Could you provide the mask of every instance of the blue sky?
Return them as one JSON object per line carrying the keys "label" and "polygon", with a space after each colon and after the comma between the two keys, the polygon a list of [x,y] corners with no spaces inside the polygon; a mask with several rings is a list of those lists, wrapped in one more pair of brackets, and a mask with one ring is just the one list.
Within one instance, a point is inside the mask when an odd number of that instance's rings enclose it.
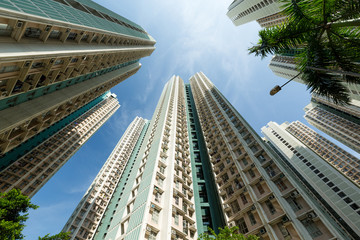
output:
{"label": "blue sky", "polygon": [[35,239],[48,233],[53,234],[60,232],[83,195],[130,122],[137,116],[150,119],[154,110],[163,87],[173,74],[178,75],[187,83],[189,78],[196,72],[203,71],[260,135],[260,128],[270,121],[274,121],[280,124],[286,121],[292,121],[299,120],[305,123],[303,108],[310,102],[310,96],[304,85],[294,82],[290,83],[280,92],[276,95],[271,97],[268,92],[273,86],[284,84],[286,80],[275,76],[268,67],[269,58],[263,60],[247,54],[247,48],[258,39],[257,33],[260,28],[256,21],[236,28],[226,16],[227,8],[232,0],[219,1],[191,0],[174,1],[164,0],[107,0],[101,1],[97,0],[98,3],[131,20],[142,26],[146,31],[157,40],[156,49],[152,55],[141,60],[142,66],[138,73],[115,87],[111,91],[117,94],[121,107],[111,118],[65,165],[32,199],[33,203],[41,206],[37,210],[31,211],[24,232],[26,239]]}

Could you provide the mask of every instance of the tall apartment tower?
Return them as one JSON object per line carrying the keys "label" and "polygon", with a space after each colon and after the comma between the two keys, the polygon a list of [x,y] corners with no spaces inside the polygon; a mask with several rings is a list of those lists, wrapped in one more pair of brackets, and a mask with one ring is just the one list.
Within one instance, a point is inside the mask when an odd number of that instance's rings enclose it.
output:
{"label": "tall apartment tower", "polygon": [[234,0],[228,8],[227,16],[229,17],[235,26],[238,26],[255,20],[259,23],[261,27],[271,27],[279,24],[287,18],[281,12],[281,4],[276,0]]}
{"label": "tall apartment tower", "polygon": [[280,127],[280,128],[284,129],[304,145],[309,149],[315,153],[322,159],[327,162],[351,181],[360,187],[360,160],[340,147],[333,143],[316,132],[304,124],[298,121],[296,121],[289,124],[284,122]]}
{"label": "tall apartment tower", "polygon": [[263,141],[204,74],[198,73],[190,79],[191,86],[205,139],[212,163],[212,168],[217,184],[217,188],[220,194],[227,225],[232,226],[237,225],[241,233],[248,234],[255,234],[264,239],[329,239],[333,238],[346,239],[355,239],[359,237],[359,232],[355,233],[347,223],[337,222],[337,216],[332,216],[319,205],[319,200],[298,180],[302,175],[295,174],[286,162],[271,149]]}
{"label": "tall apartment tower", "polygon": [[[71,157],[115,112],[119,108],[119,104],[114,94],[107,92],[56,123],[50,128],[48,128],[41,133],[35,136],[30,143],[36,143],[30,146],[24,145],[15,151],[8,152],[1,160],[0,165],[0,188],[1,192],[5,192],[15,188],[19,189],[27,196],[32,197]],[[32,150],[28,151],[29,147]]]}
{"label": "tall apartment tower", "polygon": [[[314,197],[318,199],[319,203],[324,210],[328,211],[331,216],[351,235],[353,239],[358,239],[360,235],[360,190],[359,185],[355,184],[327,162],[320,156],[323,152],[326,155],[330,155],[330,151],[334,153],[331,159],[338,155],[334,162],[339,162],[344,165],[344,161],[349,160],[350,164],[356,161],[356,165],[359,166],[359,159],[350,159],[346,157],[341,149],[335,149],[333,146],[328,149],[323,148],[322,151],[315,152],[306,146],[309,142],[303,144],[302,141],[306,141],[310,136],[306,136],[300,137],[300,134],[295,135],[296,131],[303,130],[301,125],[294,123],[290,124],[286,123],[279,125],[273,122],[269,122],[267,126],[262,128],[262,132],[270,143],[272,147],[282,155],[285,161],[289,162],[294,171],[299,172],[301,177],[300,181],[305,185],[308,185],[309,190],[313,191]],[[323,143],[323,139],[319,139],[317,148],[324,147]],[[299,208],[303,207],[300,204]]]}
{"label": "tall apartment tower", "polygon": [[315,96],[311,101],[311,103],[304,108],[305,112],[305,118],[309,123],[330,136],[357,152],[360,153],[360,119],[358,115],[357,115],[360,111],[360,107],[352,105],[348,106],[337,106],[319,97]]}
{"label": "tall apartment tower", "polygon": [[[299,72],[296,67],[297,62],[296,61],[295,54],[300,53],[300,49],[293,49],[286,52],[287,53],[278,54],[274,55],[270,62],[269,67],[273,72],[276,75],[283,78],[290,79],[296,76]],[[344,86],[349,90],[349,94],[351,101],[352,99],[352,104],[356,105],[360,108],[360,84],[349,83],[343,82]],[[304,81],[302,80],[301,75],[293,79],[295,81],[304,84]]]}
{"label": "tall apartment tower", "polygon": [[150,55],[154,50],[155,41],[140,26],[89,0],[58,0],[16,1],[0,1],[0,123],[0,154],[4,154],[25,143],[30,139],[92,101],[120,82],[137,72],[140,67],[139,59]]}
{"label": "tall apartment tower", "polygon": [[148,124],[146,120],[137,117],[129,126],[109,157],[93,182],[78,205],[76,209],[68,221],[63,230],[66,232],[70,231],[72,235],[72,239],[87,239],[92,238],[99,224],[100,219],[102,218],[112,196],[119,182],[124,180],[124,177],[129,173],[131,164],[129,161],[135,148],[139,148],[140,143],[147,128]]}
{"label": "tall apartment tower", "polygon": [[[190,84],[184,84],[180,77],[174,75],[165,86],[151,121],[146,123],[130,155],[122,162],[127,162],[123,169],[116,186],[111,191],[106,185],[105,179],[107,175],[100,174],[110,168],[107,162],[63,230],[71,230],[73,239],[86,239],[91,228],[96,234],[90,239],[195,239],[209,227],[215,229],[226,226],[238,226],[240,233],[257,235],[263,239],[355,239],[359,236],[343,221],[333,217],[328,211],[333,211],[330,207],[325,209],[293,172],[279,155],[264,142],[203,73],[198,73],[190,78]],[[90,194],[100,193],[92,208],[87,204]],[[104,176],[104,185],[100,185],[100,176]],[[109,200],[105,192],[112,193]],[[102,215],[101,220],[91,218]],[[93,191],[95,185],[100,188]],[[105,207],[107,203],[106,210],[98,205]]]}

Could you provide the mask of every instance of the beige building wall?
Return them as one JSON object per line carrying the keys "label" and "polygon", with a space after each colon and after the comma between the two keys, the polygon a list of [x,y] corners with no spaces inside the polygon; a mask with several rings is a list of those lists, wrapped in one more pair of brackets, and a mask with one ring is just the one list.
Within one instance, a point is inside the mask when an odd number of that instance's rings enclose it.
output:
{"label": "beige building wall", "polygon": [[85,104],[133,74],[140,68],[139,59],[150,55],[154,51],[155,40],[139,26],[91,1],[28,1],[25,5],[21,2],[9,0],[1,4],[0,9],[0,154],[4,154]]}
{"label": "beige building wall", "polygon": [[260,24],[264,23],[265,25],[270,24],[271,21],[274,20],[273,17],[276,15],[276,18],[280,17],[275,14],[279,13],[281,10],[281,5],[278,1],[274,0],[236,0],[229,6],[228,10],[227,15],[234,24],[236,26],[237,26],[256,20],[260,20]]}
{"label": "beige building wall", "polygon": [[[360,185],[360,160],[343,149],[320,135],[299,121],[295,121],[287,125],[288,126],[284,129],[297,139],[308,148],[314,152],[322,159],[327,162],[332,166],[340,173],[347,177],[351,181],[359,187]],[[286,126],[285,122],[282,126],[284,125]]]}
{"label": "beige building wall", "polygon": [[33,197],[36,193],[72,156],[102,125],[110,118],[119,107],[119,103],[114,95],[109,95],[108,97],[83,114],[73,122],[56,133],[38,146],[9,166],[0,173],[0,186],[1,192],[5,192],[15,188],[20,189],[26,196]]}
{"label": "beige building wall", "polygon": [[190,82],[206,143],[211,159],[214,176],[216,180],[227,222],[230,227],[235,226],[239,227],[239,232],[245,234],[254,234],[264,239],[331,239],[341,237],[337,232],[328,219],[304,190],[297,179],[293,178],[291,174],[284,166],[277,155],[273,154],[250,126],[223,96],[203,73],[198,73],[191,77]]}
{"label": "beige building wall", "polygon": [[305,118],[309,123],[322,131],[332,137],[341,142],[355,151],[360,153],[360,125],[355,122],[348,120],[345,118],[324,109],[317,105],[312,102],[305,107]]}
{"label": "beige building wall", "polygon": [[[274,122],[269,122],[266,127],[262,127],[262,131],[266,138],[291,164],[301,175],[306,182],[320,195],[322,205],[329,205],[334,219],[340,225],[343,221],[353,232],[352,237],[348,236],[349,239],[356,239],[360,235],[360,231],[359,227],[360,221],[359,215],[360,211],[360,188],[329,164],[316,153],[307,147],[296,138],[289,133],[288,129],[289,125],[286,123],[279,125]],[[349,229],[346,230],[350,233]]]}
{"label": "beige building wall", "polygon": [[76,208],[63,229],[64,232],[71,232],[71,239],[85,240],[86,239],[92,239],[99,225],[101,219],[116,187],[123,173],[123,171],[131,155],[146,121],[142,118],[136,117],[126,130],[109,157],[105,163],[89,188]]}

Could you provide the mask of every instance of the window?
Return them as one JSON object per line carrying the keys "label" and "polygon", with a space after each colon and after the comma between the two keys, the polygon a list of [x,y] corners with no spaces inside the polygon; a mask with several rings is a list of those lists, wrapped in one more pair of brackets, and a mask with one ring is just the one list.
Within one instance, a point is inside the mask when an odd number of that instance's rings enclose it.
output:
{"label": "window", "polygon": [[271,202],[270,200],[266,200],[265,203],[269,210],[269,211],[272,215],[276,213],[276,209],[275,208]]}
{"label": "window", "polygon": [[356,203],[352,203],[354,204],[350,205],[351,208],[355,210],[359,209],[359,207]]}
{"label": "window", "polygon": [[241,194],[240,197],[244,205],[248,203],[248,201],[245,195],[243,194]]}
{"label": "window", "polygon": [[251,178],[254,178],[255,176],[255,174],[253,170],[251,169],[250,168],[248,172]]}
{"label": "window", "polygon": [[231,207],[233,212],[235,213],[239,211],[240,211],[240,207],[236,199],[235,201],[231,202]]}
{"label": "window", "polygon": [[247,212],[251,225],[255,225],[257,222],[254,215],[250,210],[248,213]]}
{"label": "window", "polygon": [[175,225],[179,225],[179,215],[176,213],[175,212],[174,221]]}
{"label": "window", "polygon": [[322,235],[322,232],[320,230],[313,221],[309,219],[306,219],[301,221],[304,226],[312,238],[315,238]]}
{"label": "window", "polygon": [[244,166],[247,166],[248,164],[248,162],[246,158],[244,158],[242,159]]}
{"label": "window", "polygon": [[236,224],[239,228],[240,233],[245,234],[248,232],[248,229],[246,224],[244,218],[242,218],[238,220],[237,219]]}
{"label": "window", "polygon": [[289,203],[291,207],[294,211],[295,212],[302,209],[303,208],[301,204],[294,198],[287,198],[287,202]]}
{"label": "window", "polygon": [[152,218],[153,221],[157,223],[158,223],[159,215],[160,211],[157,209],[153,209]]}
{"label": "window", "polygon": [[280,179],[276,181],[275,182],[275,183],[281,192],[282,191],[283,191],[287,189],[287,187],[284,182]]}
{"label": "window", "polygon": [[277,224],[280,231],[283,237],[286,237],[290,235],[288,231],[284,225],[282,224],[284,223],[281,223]]}
{"label": "window", "polygon": [[347,195],[343,192],[339,192],[338,195],[342,198],[346,196]]}
{"label": "window", "polygon": [[256,186],[260,194],[263,194],[265,191],[261,184],[262,183],[257,183]]}
{"label": "window", "polygon": [[149,235],[148,240],[156,240],[156,237],[157,233],[153,231],[151,231]]}

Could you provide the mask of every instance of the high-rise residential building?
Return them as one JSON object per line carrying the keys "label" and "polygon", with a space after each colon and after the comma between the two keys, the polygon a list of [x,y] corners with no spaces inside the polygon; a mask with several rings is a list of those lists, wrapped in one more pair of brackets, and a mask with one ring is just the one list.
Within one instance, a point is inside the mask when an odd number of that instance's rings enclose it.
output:
{"label": "high-rise residential building", "polygon": [[227,16],[233,21],[234,25],[238,26],[255,20],[263,27],[270,27],[279,24],[287,18],[281,13],[281,4],[276,0],[235,0],[229,5]]}
{"label": "high-rise residential building", "polygon": [[135,155],[131,155],[133,151],[137,151],[146,131],[148,124],[146,120],[137,117],[129,126],[100,171],[74,212],[63,230],[66,232],[71,231],[73,239],[87,239],[92,238],[96,230],[114,192],[118,185],[119,181],[124,181],[124,177],[128,175],[131,170],[133,159]]}
{"label": "high-rise residential building", "polygon": [[[119,108],[119,104],[114,94],[107,92],[93,100],[45,130],[14,151],[10,151],[3,156],[0,163],[0,191],[4,192],[14,188],[20,189],[26,195],[32,197],[70,158],[114,113]],[[37,127],[34,123],[32,127]]]}
{"label": "high-rise residential building", "polygon": [[[184,84],[180,77],[174,75],[165,86],[151,121],[144,123],[139,137],[126,151],[130,154],[116,160],[114,156],[123,140],[129,135],[128,130],[124,135],[64,228],[64,231],[71,231],[73,239],[195,239],[209,227],[216,229],[226,226],[238,226],[240,233],[257,235],[264,239],[358,239],[359,231],[354,226],[358,220],[350,223],[348,218],[342,218],[311,186],[289,162],[263,141],[206,76],[202,73],[198,73],[190,78],[190,84]],[[352,194],[346,193],[351,202],[351,208],[356,208],[356,191]],[[111,171],[111,166],[120,162],[123,166],[122,172]],[[333,169],[335,177],[346,178]],[[107,181],[110,175],[118,181]]]}
{"label": "high-rise residential building", "polygon": [[285,130],[298,140],[304,145],[315,153],[322,159],[327,162],[351,181],[360,186],[360,160],[351,154],[327,139],[316,132],[304,124],[298,121],[296,121],[289,124],[284,122],[280,127]]}
{"label": "high-rise residential building", "polygon": [[328,109],[334,112],[338,113],[338,115],[347,116],[347,118],[351,121],[358,122],[354,119],[360,119],[360,101],[359,101],[352,99],[350,104],[346,105],[342,105],[336,104],[328,99],[322,96],[313,93],[311,101],[318,104],[318,105],[322,105]]}
{"label": "high-rise residential building", "polygon": [[[326,239],[337,238],[354,239],[359,238],[359,229],[354,224],[340,218],[334,211],[307,183],[300,181],[302,174],[292,167],[290,163],[277,154],[273,149],[266,145],[251,127],[216,88],[204,74],[200,73],[190,79],[191,86],[200,120],[201,126],[211,158],[213,170],[226,218],[226,223],[230,226],[237,225],[241,233],[250,233],[259,235],[264,239]],[[358,201],[355,197],[353,201]]]}
{"label": "high-rise residential building", "polygon": [[[299,73],[296,66],[297,62],[295,55],[302,51],[298,49],[287,50],[286,53],[278,54],[274,55],[270,62],[269,67],[274,73],[274,74],[283,78],[289,79],[294,78],[293,80],[300,83],[305,84],[301,77],[301,75],[297,76]],[[343,82],[343,85],[347,88],[349,92],[349,96],[352,101],[352,104],[360,106],[360,84],[349,83]]]}
{"label": "high-rise residential building", "polygon": [[140,67],[139,59],[150,55],[154,50],[155,40],[138,25],[107,9],[89,0],[31,0],[27,1],[1,0],[0,5],[0,121],[0,154],[6,153],[35,136],[103,94],[115,85],[137,72]]}
{"label": "high-rise residential building", "polygon": [[348,106],[335,106],[331,102],[315,96],[311,101],[311,103],[304,108],[305,112],[305,118],[309,123],[330,136],[357,152],[360,153],[360,118],[355,114],[358,114],[360,108],[352,105]]}
{"label": "high-rise residential building", "polygon": [[[313,146],[308,147],[307,136],[302,137],[298,134],[294,137],[296,131],[303,130],[301,125],[295,123],[291,125],[285,123],[279,126],[277,123],[269,122],[267,126],[261,129],[266,139],[275,150],[290,164],[294,171],[298,172],[302,178],[298,179],[305,185],[309,185],[309,189],[312,189],[315,198],[317,198],[325,211],[326,211],[351,235],[353,239],[358,239],[360,235],[360,190],[359,185],[355,184],[327,162],[320,156],[323,151],[327,156],[330,151],[339,155],[335,161],[339,162],[349,160],[350,163],[356,161],[357,166],[359,163],[359,159],[347,159],[343,151],[334,148],[324,149],[316,152],[312,150]],[[318,148],[323,147],[323,139],[318,139]]]}

